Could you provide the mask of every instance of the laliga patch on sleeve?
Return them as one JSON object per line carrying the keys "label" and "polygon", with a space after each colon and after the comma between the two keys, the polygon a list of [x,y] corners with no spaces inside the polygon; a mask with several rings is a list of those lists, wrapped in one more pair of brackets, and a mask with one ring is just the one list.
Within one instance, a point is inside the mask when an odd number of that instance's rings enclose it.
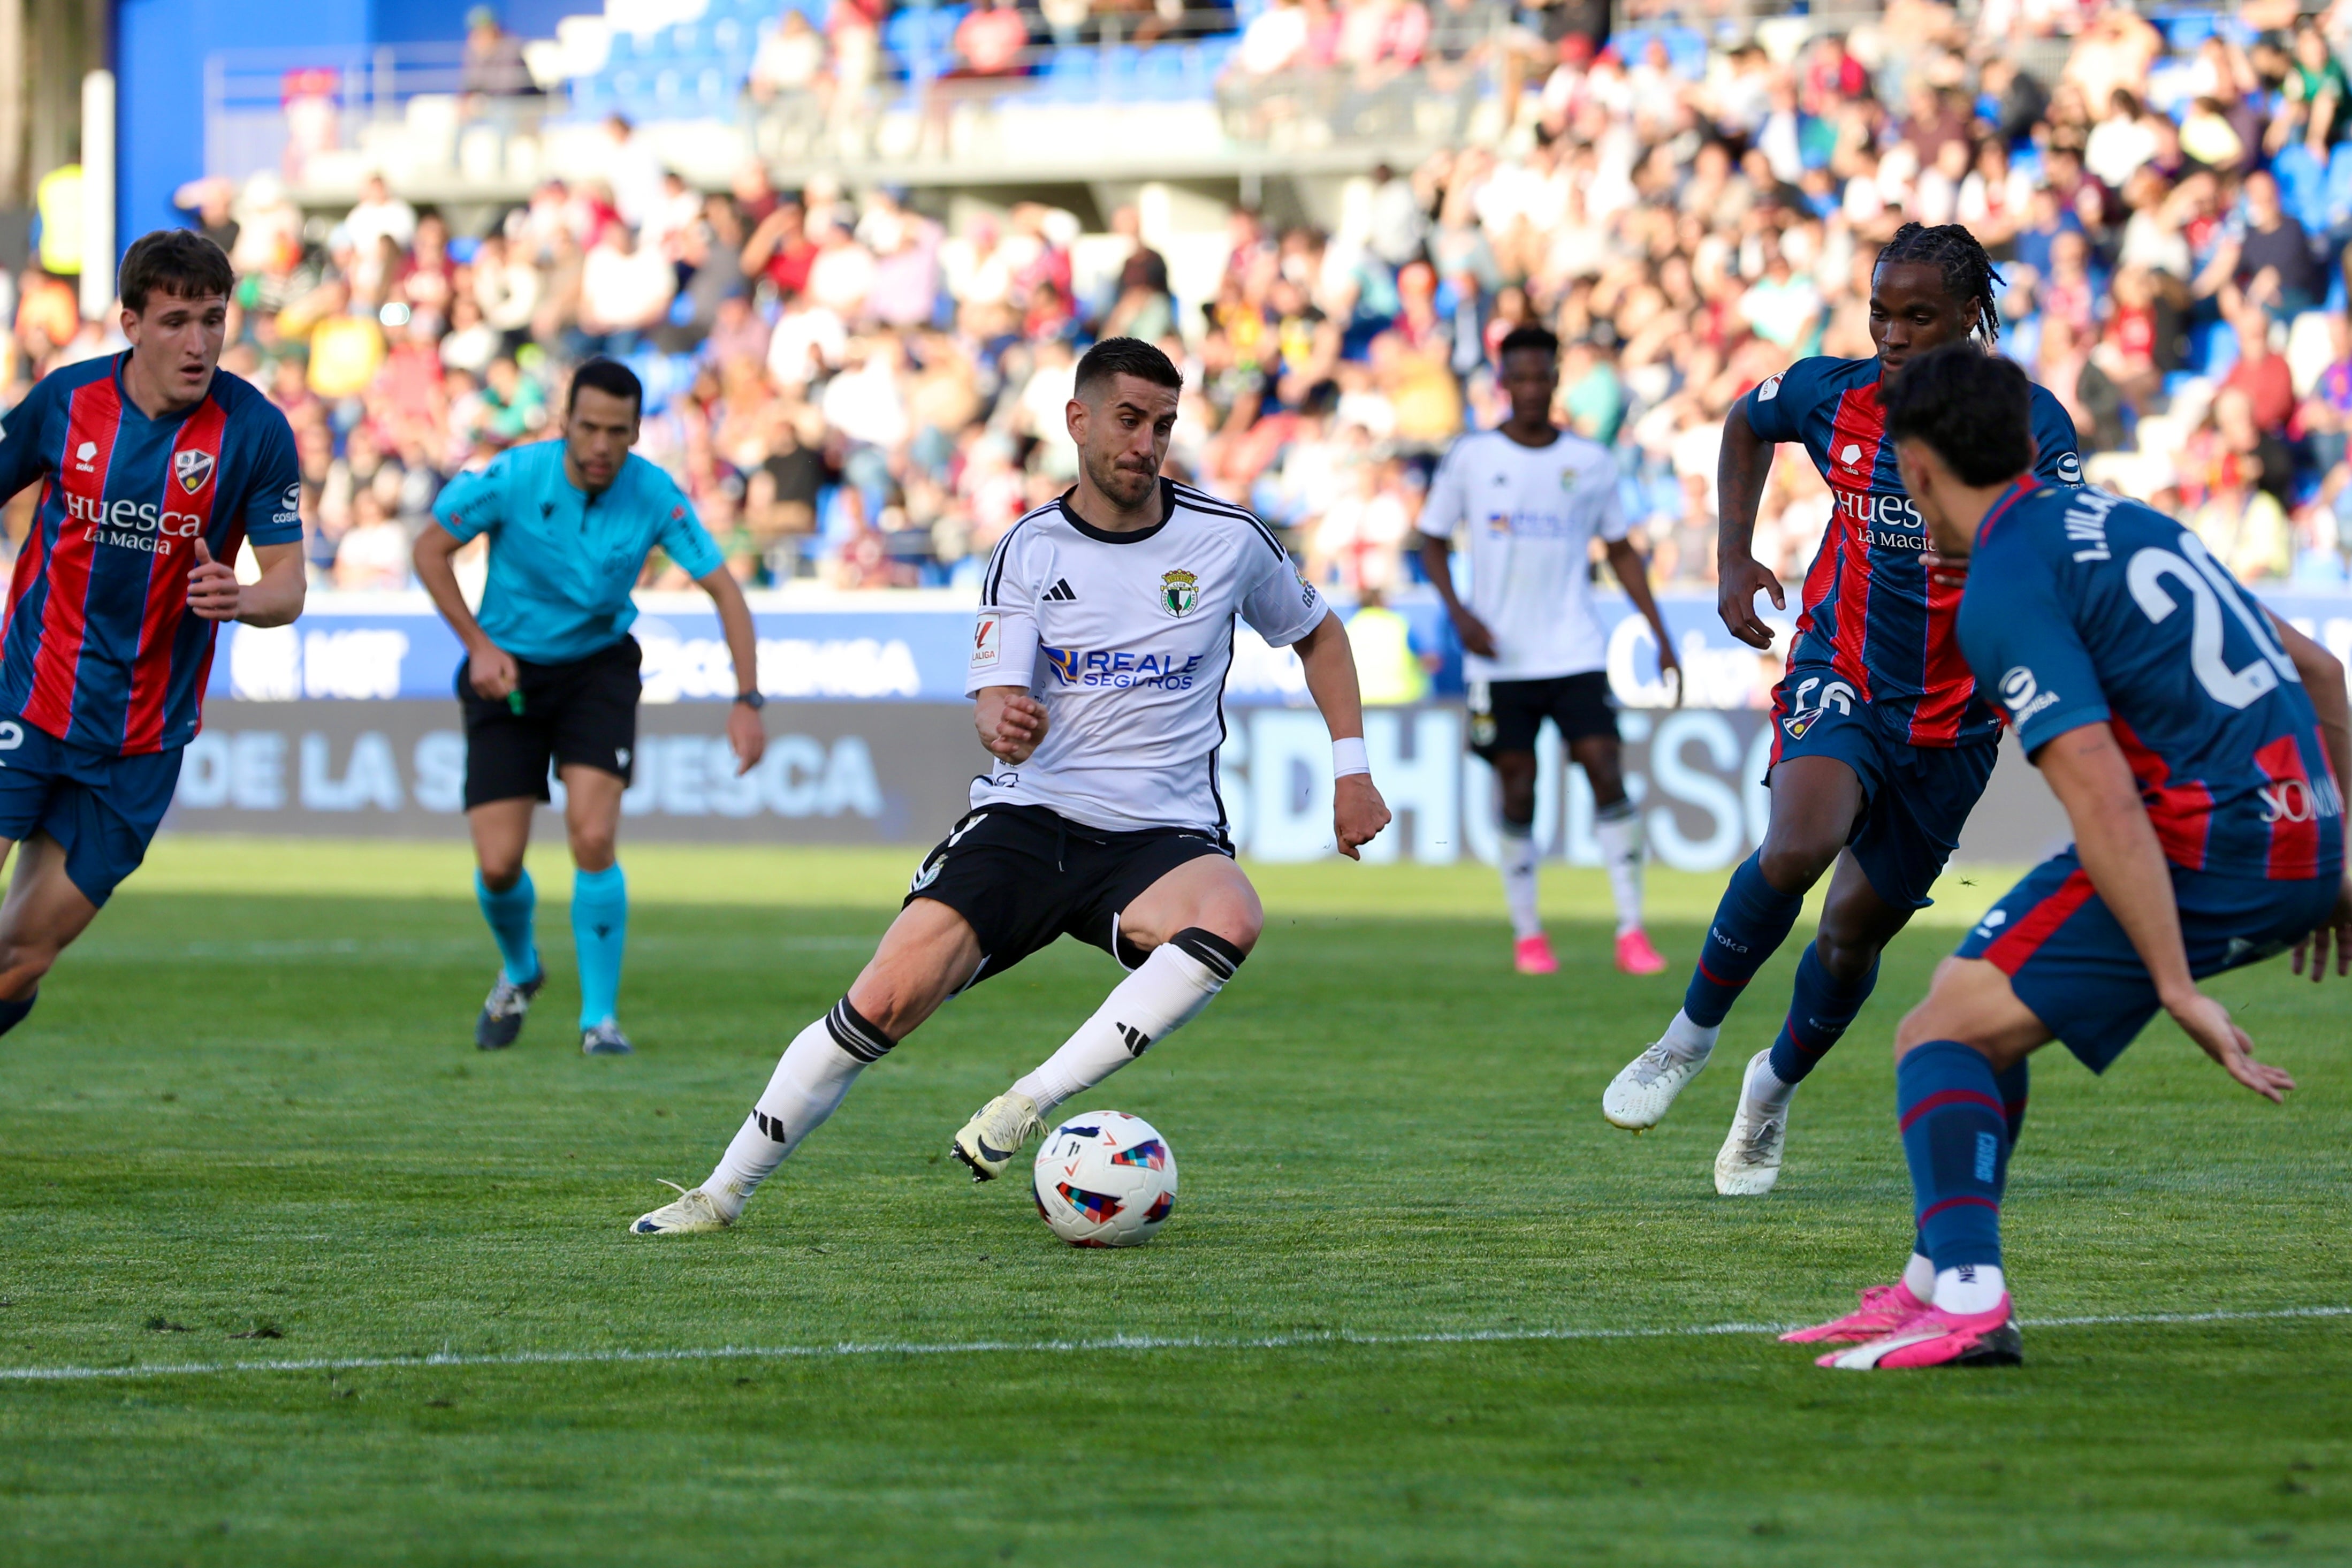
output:
{"label": "laliga patch on sleeve", "polygon": [[974,669],[992,668],[999,662],[1001,648],[1001,619],[995,613],[983,613],[978,618],[970,666]]}
{"label": "laliga patch on sleeve", "polygon": [[1756,397],[1759,402],[1770,401],[1776,398],[1780,389],[1783,377],[1782,374],[1775,374],[1760,384],[1757,390]]}

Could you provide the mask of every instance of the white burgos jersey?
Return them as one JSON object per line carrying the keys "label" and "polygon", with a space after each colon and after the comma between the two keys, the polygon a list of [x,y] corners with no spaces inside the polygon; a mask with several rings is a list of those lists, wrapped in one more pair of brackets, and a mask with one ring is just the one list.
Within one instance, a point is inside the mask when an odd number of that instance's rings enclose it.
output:
{"label": "white burgos jersey", "polygon": [[1236,614],[1277,648],[1303,638],[1328,613],[1320,595],[1302,579],[1273,533],[1249,511],[1163,479],[1161,523],[1121,534],[1093,528],[1062,500],[1028,513],[999,542],[986,572],[967,677],[967,694],[999,686],[1025,687],[1045,704],[1047,735],[1028,762],[974,779],[971,804],[1041,805],[1079,824],[1116,832],[1170,826],[1203,829],[1223,840],[1226,821],[1216,773],[1216,753],[1224,738],[1221,695],[1231,663]]}
{"label": "white burgos jersey", "polygon": [[1465,657],[1465,678],[1474,680],[1541,679],[1604,668],[1606,637],[1591,602],[1590,540],[1622,540],[1630,529],[1619,499],[1617,467],[1607,448],[1576,435],[1561,432],[1548,447],[1528,448],[1497,430],[1470,434],[1454,442],[1432,479],[1418,527],[1423,533],[1445,539],[1465,530],[1470,584],[1465,604],[1493,633],[1497,658]]}

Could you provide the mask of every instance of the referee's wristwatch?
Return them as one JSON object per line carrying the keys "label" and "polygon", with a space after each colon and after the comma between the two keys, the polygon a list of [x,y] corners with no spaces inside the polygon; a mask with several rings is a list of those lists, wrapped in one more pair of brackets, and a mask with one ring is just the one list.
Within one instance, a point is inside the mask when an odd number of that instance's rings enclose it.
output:
{"label": "referee's wristwatch", "polygon": [[746,706],[757,713],[766,706],[767,700],[763,693],[756,690],[737,693],[733,699],[734,703]]}

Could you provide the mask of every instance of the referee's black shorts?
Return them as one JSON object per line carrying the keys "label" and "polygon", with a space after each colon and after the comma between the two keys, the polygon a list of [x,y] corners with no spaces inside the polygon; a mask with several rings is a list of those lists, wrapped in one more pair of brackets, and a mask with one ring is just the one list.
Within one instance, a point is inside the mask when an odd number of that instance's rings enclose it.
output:
{"label": "referee's black shorts", "polygon": [[1564,743],[1597,736],[1620,738],[1606,672],[1596,670],[1549,679],[1471,682],[1468,689],[1469,751],[1488,762],[1504,752],[1533,752],[1542,722],[1548,718],[1555,723]]}
{"label": "referee's black shorts", "polygon": [[481,697],[470,682],[469,660],[460,663],[454,684],[463,710],[467,748],[464,801],[467,809],[493,801],[523,798],[549,801],[550,764],[583,764],[614,774],[625,784],[632,780],[642,650],[634,637],[625,637],[612,646],[574,661],[548,665],[518,659],[519,685],[507,699],[494,701]]}

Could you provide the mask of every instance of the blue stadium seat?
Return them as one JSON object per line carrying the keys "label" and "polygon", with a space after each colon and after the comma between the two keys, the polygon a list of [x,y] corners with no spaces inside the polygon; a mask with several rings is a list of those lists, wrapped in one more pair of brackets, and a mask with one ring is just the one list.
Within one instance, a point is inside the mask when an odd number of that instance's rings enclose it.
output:
{"label": "blue stadium seat", "polygon": [[1192,95],[1188,75],[1185,47],[1181,45],[1154,45],[1139,49],[1133,67],[1133,84],[1128,95],[1135,100],[1158,102],[1179,101]]}
{"label": "blue stadium seat", "polygon": [[971,8],[965,4],[919,9],[901,9],[885,22],[882,42],[886,50],[896,58],[908,79],[929,81],[953,67],[952,37],[957,26]]}
{"label": "blue stadium seat", "polygon": [[2192,52],[2215,32],[2216,18],[2210,11],[2179,14],[2153,19],[2166,37],[2172,52],[2179,55],[2186,55]]}
{"label": "blue stadium seat", "polygon": [[2273,171],[2279,183],[2284,206],[2308,229],[2324,229],[2329,172],[2299,140],[2282,149],[2273,161]]}
{"label": "blue stadium seat", "polygon": [[1100,51],[1096,47],[1073,46],[1055,48],[1046,59],[1045,95],[1051,100],[1067,102],[1093,101],[1101,96]]}
{"label": "blue stadium seat", "polygon": [[2352,218],[2352,142],[2335,147],[2326,168],[2323,203],[2327,228],[2340,227]]}

